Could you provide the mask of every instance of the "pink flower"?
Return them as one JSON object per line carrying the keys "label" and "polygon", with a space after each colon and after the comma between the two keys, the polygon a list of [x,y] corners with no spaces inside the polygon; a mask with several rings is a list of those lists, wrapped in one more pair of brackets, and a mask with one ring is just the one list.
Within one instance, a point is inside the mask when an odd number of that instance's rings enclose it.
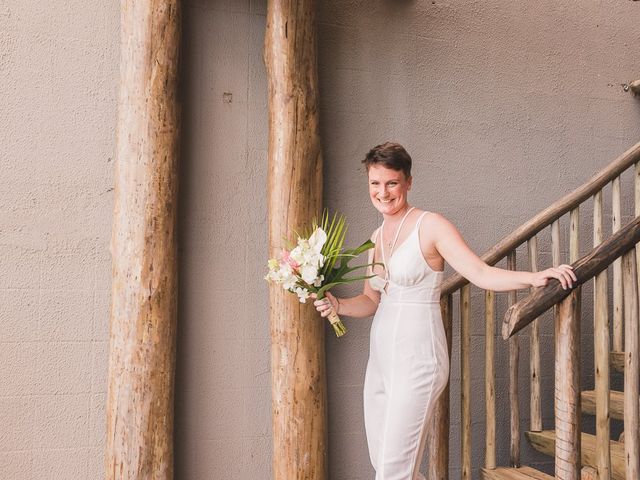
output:
{"label": "pink flower", "polygon": [[297,270],[300,266],[300,264],[293,259],[290,255],[290,252],[285,249],[282,249],[282,258],[286,263],[290,265],[292,269]]}

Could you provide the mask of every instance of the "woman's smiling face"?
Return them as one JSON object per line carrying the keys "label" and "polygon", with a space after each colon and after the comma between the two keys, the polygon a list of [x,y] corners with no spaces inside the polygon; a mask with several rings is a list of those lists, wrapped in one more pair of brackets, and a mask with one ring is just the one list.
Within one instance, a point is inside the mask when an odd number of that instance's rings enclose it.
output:
{"label": "woman's smiling face", "polygon": [[384,215],[392,215],[404,209],[407,203],[407,195],[411,185],[411,178],[406,178],[404,173],[400,170],[396,171],[379,164],[374,164],[369,167],[368,173],[370,198],[375,208]]}

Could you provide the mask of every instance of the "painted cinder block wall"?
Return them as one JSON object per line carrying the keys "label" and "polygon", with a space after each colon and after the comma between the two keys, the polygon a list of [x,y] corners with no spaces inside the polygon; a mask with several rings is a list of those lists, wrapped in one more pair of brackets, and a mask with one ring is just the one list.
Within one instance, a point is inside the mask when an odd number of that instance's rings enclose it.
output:
{"label": "painted cinder block wall", "polygon": [[[359,162],[370,147],[385,140],[402,141],[414,158],[414,186],[410,200],[415,206],[443,213],[456,223],[473,249],[479,253],[561,195],[575,187],[640,138],[640,103],[620,85],[639,77],[640,4],[629,1],[603,5],[592,2],[435,2],[378,0],[318,2],[319,68],[326,204],[345,213],[350,221],[349,243],[363,240],[382,221],[368,201],[366,178]],[[2,183],[0,189],[0,424],[0,478],[100,479],[102,475],[110,273],[109,243],[111,223],[119,42],[119,2],[61,0],[53,4],[0,0],[0,75]],[[183,122],[180,211],[180,299],[176,403],[176,479],[269,479],[271,460],[269,343],[264,265],[266,254],[267,96],[262,55],[266,1],[188,0],[184,7],[182,78]],[[330,480],[372,479],[363,428],[361,392],[368,351],[369,319],[347,320],[348,336],[340,340],[327,336]],[[451,475],[458,476],[459,437],[458,328],[453,329]],[[478,400],[483,390],[483,323],[472,321],[472,389]],[[547,321],[543,350],[544,426],[550,426],[552,388],[551,339]],[[473,402],[473,466],[483,463],[483,401]],[[592,381],[590,325],[583,327],[584,384]],[[508,458],[508,424],[505,417],[498,429],[500,463]],[[506,408],[507,372],[498,368],[498,406]],[[523,460],[549,470],[549,462],[523,446]],[[589,212],[582,212],[585,243],[589,243]],[[499,365],[505,365],[506,344],[499,340]],[[584,308],[587,319],[591,304],[587,290]],[[523,359],[527,359],[527,341],[522,341]],[[625,214],[631,212],[627,188]]]}
{"label": "painted cinder block wall", "polygon": [[109,245],[113,198],[113,161],[119,52],[119,2],[64,0],[43,3],[20,0],[0,0],[0,477],[4,480],[43,479],[97,479],[103,477],[103,462],[109,298],[111,282]]}

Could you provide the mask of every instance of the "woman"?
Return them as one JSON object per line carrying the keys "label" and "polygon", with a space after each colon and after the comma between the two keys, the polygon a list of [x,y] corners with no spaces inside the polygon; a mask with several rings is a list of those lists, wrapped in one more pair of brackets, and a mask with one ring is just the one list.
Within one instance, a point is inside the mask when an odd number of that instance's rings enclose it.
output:
{"label": "woman", "polygon": [[375,314],[371,328],[370,349],[364,385],[364,404],[365,426],[371,462],[376,472],[376,480],[412,480],[425,478],[418,472],[425,443],[426,429],[438,397],[446,385],[449,373],[449,359],[439,303],[442,278],[445,261],[466,278],[483,289],[501,291],[543,286],[552,278],[558,279],[564,288],[571,288],[576,278],[570,266],[564,265],[535,273],[511,271],[488,266],[470,250],[453,224],[437,213],[422,211],[410,206],[407,199],[412,184],[410,156],[400,144],[386,143],[373,148],[363,161],[368,171],[370,200],[383,217],[382,225],[371,235],[376,247],[370,251],[369,262],[381,262],[385,267],[377,265],[368,273],[376,275],[365,282],[363,294],[350,298],[338,298],[329,293],[324,300],[316,300],[314,304],[323,317],[333,310],[340,315],[352,317],[368,317]]}

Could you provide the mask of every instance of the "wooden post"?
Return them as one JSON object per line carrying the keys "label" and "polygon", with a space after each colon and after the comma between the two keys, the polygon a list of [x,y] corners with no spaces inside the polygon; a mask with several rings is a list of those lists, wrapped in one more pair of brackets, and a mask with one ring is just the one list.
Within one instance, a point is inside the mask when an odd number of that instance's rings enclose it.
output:
{"label": "wooden post", "polygon": [[471,398],[470,345],[470,285],[468,284],[461,288],[460,297],[460,312],[461,318],[460,337],[461,347],[460,351],[461,369],[461,478],[464,480],[469,480],[472,478],[471,463],[471,423],[470,412]]}
{"label": "wooden post", "polygon": [[625,347],[624,384],[624,441],[626,465],[626,480],[638,479],[640,474],[640,462],[639,451],[640,445],[639,430],[639,407],[638,398],[640,393],[639,384],[639,336],[638,288],[635,255],[633,250],[623,256],[624,299],[625,309]]}
{"label": "wooden post", "polygon": [[173,409],[177,302],[176,217],[178,174],[179,107],[177,97],[178,63],[180,31],[180,2],[176,0],[122,0],[121,5],[121,38],[120,83],[115,174],[115,204],[111,245],[112,261],[112,293],[105,457],[105,474],[107,479],[173,479]]}
{"label": "wooden post", "polygon": [[[540,346],[539,319],[532,321],[530,339],[530,393],[531,397],[530,402],[530,431],[542,431],[541,395],[540,366]],[[537,262],[537,237],[533,236],[527,243],[529,253],[530,269],[533,273],[538,271]]]}
{"label": "wooden post", "polygon": [[[599,479],[604,480],[610,478],[611,463],[610,448],[609,391],[610,387],[609,376],[609,326],[607,288],[607,270],[605,269],[594,278],[594,335],[596,414],[596,466]],[[603,242],[603,214],[602,189],[594,197],[594,248]],[[614,228],[615,226],[615,213],[614,215]]]}
{"label": "wooden post", "polygon": [[571,210],[570,215],[570,263],[576,262],[579,258],[579,206],[578,206]]}
{"label": "wooden post", "polygon": [[[558,219],[551,224],[551,242],[552,264],[554,268],[560,265],[560,224]],[[557,305],[553,307],[554,320],[557,316],[558,312],[558,307]]]}
{"label": "wooden post", "polygon": [[[509,389],[510,411],[510,463],[512,467],[520,467],[520,416],[518,387],[519,355],[519,337],[515,335],[509,338]],[[516,253],[514,249],[507,257],[508,270],[516,270]],[[508,292],[508,300],[509,306],[514,305],[517,301],[517,293],[515,290]]]}
{"label": "wooden post", "polygon": [[490,469],[496,469],[496,428],[495,393],[495,292],[487,290],[485,294],[485,395],[486,417],[485,450],[485,468]]}
{"label": "wooden post", "polygon": [[[617,258],[613,264],[613,350],[619,352],[623,351],[623,291],[621,258]],[[612,181],[612,233],[618,232],[621,227],[621,196],[620,177],[618,176]]]}
{"label": "wooden post", "polygon": [[560,303],[555,324],[555,430],[556,434],[555,451],[555,470],[556,478],[563,480],[580,480],[580,472],[581,448],[580,441],[580,383],[579,379],[580,361],[580,320],[577,314],[579,310],[578,304],[579,298],[578,293],[574,291]]}
{"label": "wooden post", "polygon": [[[318,82],[317,77],[315,4],[314,0],[268,0],[264,56],[268,80],[269,110],[268,187],[269,237],[270,256],[276,256],[284,238],[291,238],[292,234],[320,214],[322,203],[322,163],[319,130]],[[280,480],[323,480],[327,478],[327,428],[324,332],[326,321],[319,316],[310,302],[301,305],[296,297],[276,285],[269,287],[270,300],[273,452],[273,478]]]}
{"label": "wooden post", "polygon": [[[449,442],[450,402],[450,381],[448,381],[444,390],[437,401],[428,438],[429,445],[428,462],[428,480],[448,480]],[[452,317],[453,299],[451,294],[441,298],[441,308],[443,325],[447,339],[449,358],[451,358],[452,338]]]}
{"label": "wooden post", "polygon": [[[634,213],[636,217],[640,216],[640,161],[635,163],[634,173]],[[636,244],[635,251],[636,249],[636,270],[638,275],[640,275],[640,267],[638,267],[640,264],[640,244]],[[640,276],[637,283],[640,284]]]}

